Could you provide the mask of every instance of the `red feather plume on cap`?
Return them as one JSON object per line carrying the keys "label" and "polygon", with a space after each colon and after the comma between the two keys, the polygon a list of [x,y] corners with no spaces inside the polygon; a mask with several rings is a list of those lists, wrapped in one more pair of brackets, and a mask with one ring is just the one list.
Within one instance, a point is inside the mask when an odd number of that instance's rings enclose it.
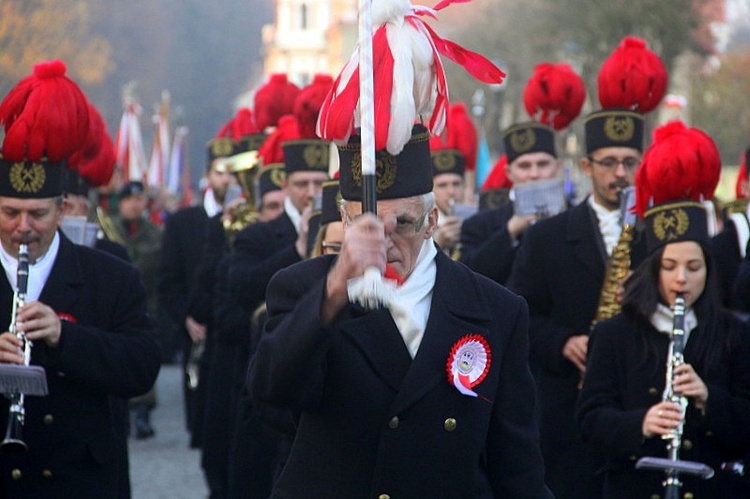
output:
{"label": "red feather plume on cap", "polygon": [[574,72],[570,65],[565,63],[543,63],[536,66],[532,75],[528,81],[524,90],[523,100],[527,113],[535,120],[550,126],[557,130],[561,130],[568,126],[580,113],[586,96],[585,84],[580,76]]}
{"label": "red feather plume on cap", "polygon": [[269,81],[262,86],[256,91],[254,99],[255,120],[258,127],[262,131],[268,127],[272,127],[276,126],[282,116],[293,113],[294,102],[300,90],[296,85],[288,81],[286,74],[279,73],[271,75]]}
{"label": "red feather plume on cap", "polygon": [[330,75],[320,74],[316,74],[311,84],[301,90],[294,102],[294,115],[298,124],[300,136],[303,138],[317,138],[316,127],[319,113],[325,99],[333,85],[333,79]]}
{"label": "red feather plume on cap", "polygon": [[506,188],[510,188],[513,186],[513,182],[508,178],[506,169],[507,163],[507,155],[504,154],[500,156],[482,185],[480,190],[484,191],[492,189]]}
{"label": "red feather plume on cap", "polygon": [[472,171],[476,168],[476,162],[478,147],[478,136],[474,124],[469,115],[464,103],[460,102],[450,106],[445,131],[442,135],[434,135],[430,137],[430,149],[433,151],[443,149],[454,149],[460,151],[464,157],[466,169]]}
{"label": "red feather plume on cap", "polygon": [[741,199],[746,197],[750,197],[750,193],[747,192],[748,188],[747,184],[748,176],[747,170],[748,166],[748,159],[750,155],[750,148],[743,153],[735,187],[737,199]]}
{"label": "red feather plume on cap", "polygon": [[663,97],[666,90],[668,77],[667,72],[661,59],[653,52],[648,49],[645,41],[639,38],[629,36],[624,39],[603,64],[598,75],[598,81],[599,101],[603,108],[626,108],[645,114],[656,108]]}
{"label": "red feather plume on cap", "polygon": [[114,172],[115,160],[115,155],[113,143],[107,131],[105,122],[94,106],[89,103],[89,127],[86,141],[82,148],[71,156],[68,161],[69,168],[77,170],[80,176],[84,178],[90,186],[97,187],[108,184]]}
{"label": "red feather plume on cap", "polygon": [[0,105],[0,122],[5,126],[5,137],[2,148],[3,157],[12,161],[30,160],[38,161],[45,157],[52,162],[66,159],[83,145],[86,138],[88,126],[88,106],[85,96],[74,82],[65,75],[67,67],[59,59],[35,65],[33,74],[20,81],[8,94]]}
{"label": "red feather plume on cap", "polygon": [[706,133],[694,128],[689,128],[679,121],[673,121],[656,129],[654,133],[654,141],[645,154],[636,176],[636,202],[635,211],[642,219],[650,205],[657,205],[666,202],[687,199],[699,201],[712,199],[719,180],[721,169],[720,155],[714,142]]}
{"label": "red feather plume on cap", "polygon": [[284,154],[282,144],[287,141],[301,138],[299,132],[296,120],[293,115],[287,115],[280,118],[276,129],[268,136],[259,150],[258,154],[262,161],[263,166],[275,163],[284,163]]}
{"label": "red feather plume on cap", "polygon": [[256,125],[252,111],[248,108],[245,107],[238,109],[237,113],[222,126],[216,135],[217,139],[223,137],[230,138],[236,141],[242,137],[263,131]]}

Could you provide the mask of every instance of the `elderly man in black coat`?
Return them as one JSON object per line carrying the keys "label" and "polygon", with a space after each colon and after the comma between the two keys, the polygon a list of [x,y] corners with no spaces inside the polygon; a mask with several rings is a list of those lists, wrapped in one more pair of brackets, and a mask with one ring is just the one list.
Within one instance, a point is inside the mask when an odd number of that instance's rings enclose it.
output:
{"label": "elderly man in black coat", "polygon": [[[528,365],[527,308],[523,300],[439,252],[432,238],[437,223],[426,129],[415,126],[415,134],[399,156],[380,153],[378,216],[361,213],[357,145],[341,147],[341,191],[346,203],[342,213],[346,228],[341,254],[313,259],[280,271],[269,284],[267,299],[269,319],[248,374],[249,389],[254,398],[300,412],[297,434],[287,463],[275,487],[272,497],[551,497],[543,482],[544,474],[534,413],[534,385]],[[349,299],[348,281],[361,277],[366,267],[376,267],[400,283],[388,308],[366,310]]]}

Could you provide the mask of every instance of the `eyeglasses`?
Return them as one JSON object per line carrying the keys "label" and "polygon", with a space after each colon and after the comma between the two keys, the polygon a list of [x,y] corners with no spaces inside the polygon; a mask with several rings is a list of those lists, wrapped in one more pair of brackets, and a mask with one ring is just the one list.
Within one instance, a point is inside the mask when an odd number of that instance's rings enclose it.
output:
{"label": "eyeglasses", "polygon": [[[412,219],[406,215],[396,216],[395,225],[393,232],[399,236],[409,236],[415,234],[422,229],[427,221],[427,216],[430,211],[425,211],[416,219]],[[347,226],[351,224],[352,220],[348,212],[344,209],[345,221]]]}
{"label": "eyeglasses", "polygon": [[327,249],[331,251],[336,253],[340,252],[342,247],[342,243],[338,242],[332,242],[322,241],[321,246],[322,244],[323,251],[327,250]]}
{"label": "eyeglasses", "polygon": [[593,163],[600,165],[604,169],[608,171],[616,169],[618,165],[622,164],[625,170],[634,170],[640,163],[640,159],[635,157],[628,157],[620,159],[613,157],[606,157],[601,160],[594,159],[594,158],[589,156],[588,159]]}

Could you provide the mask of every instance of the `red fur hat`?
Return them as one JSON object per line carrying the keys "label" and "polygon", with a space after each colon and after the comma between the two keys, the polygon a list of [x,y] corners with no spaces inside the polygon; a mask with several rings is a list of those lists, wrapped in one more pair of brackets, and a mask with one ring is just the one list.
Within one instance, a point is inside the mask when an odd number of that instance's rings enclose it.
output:
{"label": "red fur hat", "polygon": [[656,108],[663,97],[666,90],[668,78],[667,72],[662,61],[655,53],[648,49],[645,41],[637,37],[626,36],[601,67],[598,77],[599,100],[603,109],[618,108],[626,108],[645,114]]}
{"label": "red fur hat", "polygon": [[115,154],[112,140],[107,132],[105,123],[99,112],[89,103],[89,113],[90,123],[88,136],[82,149],[69,162],[69,167],[77,170],[79,176],[84,179],[90,187],[98,187],[108,184],[114,172],[115,162]]}
{"label": "red fur hat", "polygon": [[535,120],[553,127],[556,130],[561,130],[568,126],[580,113],[586,96],[586,91],[584,83],[581,77],[575,73],[569,64],[563,63],[554,64],[550,63],[543,63],[536,66],[532,75],[528,81],[524,90],[523,98],[526,111]]}
{"label": "red fur hat", "polygon": [[5,138],[2,145],[2,153],[5,160],[16,161],[27,160],[37,162],[44,158],[51,162],[55,162],[65,159],[82,147],[87,135],[89,123],[87,99],[77,85],[66,76],[66,66],[61,60],[55,60],[36,64],[32,74],[19,82],[8,94],[0,105],[0,122],[5,126]]}
{"label": "red fur hat", "polygon": [[743,153],[735,187],[737,200],[748,197],[748,193],[745,191],[748,178],[747,167],[748,169],[748,162],[750,162],[750,147]]}
{"label": "red fur hat", "polygon": [[279,73],[271,75],[268,82],[263,85],[256,91],[254,99],[255,122],[259,129],[262,131],[269,127],[273,127],[277,125],[282,116],[293,113],[293,108],[295,100],[300,91],[296,85],[288,81],[286,74]]}
{"label": "red fur hat", "polygon": [[301,90],[294,101],[293,113],[297,121],[301,138],[317,138],[316,127],[319,113],[325,99],[333,85],[333,79],[330,75],[322,74],[316,74],[311,84]]}
{"label": "red fur hat", "polygon": [[714,142],[707,134],[695,128],[689,128],[679,121],[673,121],[655,129],[653,143],[646,153],[636,175],[636,212],[642,219],[650,206],[672,201],[685,200],[700,201],[712,199],[719,180],[721,169],[720,155]]}

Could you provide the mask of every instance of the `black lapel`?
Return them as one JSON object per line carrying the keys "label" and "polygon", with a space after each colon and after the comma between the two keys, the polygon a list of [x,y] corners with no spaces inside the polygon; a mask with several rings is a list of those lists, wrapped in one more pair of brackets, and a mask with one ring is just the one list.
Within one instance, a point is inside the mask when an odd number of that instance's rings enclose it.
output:
{"label": "black lapel", "polygon": [[603,275],[608,257],[598,227],[598,222],[595,215],[585,200],[577,206],[569,210],[570,215],[568,221],[566,239],[573,245],[575,257],[585,266],[597,275]]}
{"label": "black lapel", "polygon": [[78,287],[83,284],[82,271],[78,260],[75,246],[59,231],[60,237],[60,244],[57,256],[51,272],[41,292],[39,300],[49,306],[57,313],[66,313],[70,311],[78,298]]}

